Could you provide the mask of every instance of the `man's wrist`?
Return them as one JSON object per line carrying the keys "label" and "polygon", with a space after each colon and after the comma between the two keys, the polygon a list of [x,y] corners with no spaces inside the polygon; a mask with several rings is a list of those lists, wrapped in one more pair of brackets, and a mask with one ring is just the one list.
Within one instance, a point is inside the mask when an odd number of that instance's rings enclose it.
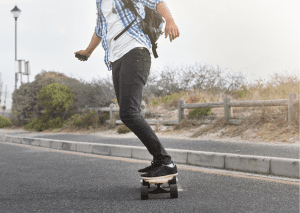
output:
{"label": "man's wrist", "polygon": [[174,19],[172,18],[167,18],[169,19],[165,19],[167,25],[168,24],[175,24]]}
{"label": "man's wrist", "polygon": [[157,6],[157,10],[159,14],[163,16],[166,21],[166,22],[171,24],[174,23],[174,20],[169,9],[165,3],[164,2],[160,2]]}

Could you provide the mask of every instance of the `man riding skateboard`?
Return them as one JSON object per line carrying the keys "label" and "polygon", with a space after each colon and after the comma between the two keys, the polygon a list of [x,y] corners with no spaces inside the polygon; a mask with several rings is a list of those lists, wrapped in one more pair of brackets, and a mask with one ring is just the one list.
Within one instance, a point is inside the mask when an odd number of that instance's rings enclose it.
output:
{"label": "man riding skateboard", "polygon": [[[122,121],[142,142],[153,157],[151,165],[143,169],[138,170],[142,177],[149,178],[164,177],[177,174],[177,167],[173,162],[156,135],[149,125],[140,114],[141,110],[140,107],[142,99],[142,93],[150,72],[151,62],[151,58],[149,50],[151,49],[151,42],[148,36],[143,31],[140,26],[140,21],[130,9],[125,7],[124,0],[96,0],[97,10],[97,23],[90,43],[86,50],[82,50],[75,52],[75,56],[82,61],[86,61],[101,41],[105,52],[104,62],[109,70],[112,70],[112,75],[115,92],[120,109],[120,117]],[[179,31],[164,0],[126,0],[133,3],[139,15],[143,18],[145,17],[145,6],[158,13],[166,20],[165,34],[166,39],[169,35],[170,43],[179,36]],[[136,19],[136,20],[129,29],[116,40],[113,39],[130,24]]]}

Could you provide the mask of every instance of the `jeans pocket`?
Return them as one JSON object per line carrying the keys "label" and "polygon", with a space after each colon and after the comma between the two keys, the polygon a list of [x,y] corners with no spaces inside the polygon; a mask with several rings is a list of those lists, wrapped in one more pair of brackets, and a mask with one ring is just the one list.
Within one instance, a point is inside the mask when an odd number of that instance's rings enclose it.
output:
{"label": "jeans pocket", "polygon": [[131,52],[126,56],[124,63],[124,68],[126,69],[127,75],[128,73],[127,78],[129,82],[139,82],[144,84],[142,85],[145,85],[147,81],[150,72],[151,64],[151,58],[149,53],[148,50],[136,50]]}

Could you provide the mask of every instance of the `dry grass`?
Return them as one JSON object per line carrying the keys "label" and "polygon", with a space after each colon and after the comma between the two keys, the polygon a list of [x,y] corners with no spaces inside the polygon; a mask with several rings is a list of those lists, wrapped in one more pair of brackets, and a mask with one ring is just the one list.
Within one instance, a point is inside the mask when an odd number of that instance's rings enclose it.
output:
{"label": "dry grass", "polygon": [[[257,138],[263,141],[274,141],[287,142],[292,138],[299,138],[299,105],[297,109],[297,114],[293,123],[289,124],[287,120],[287,115],[288,111],[287,107],[239,107],[233,108],[233,118],[242,120],[242,123],[238,126],[226,124],[224,117],[224,112],[222,108],[214,108],[212,112],[218,119],[212,124],[206,125],[199,130],[193,133],[191,137],[195,138],[212,133],[221,132],[219,137],[240,137],[245,139],[252,138]],[[258,81],[256,85],[249,86],[244,96],[240,97],[235,94],[230,95],[232,101],[240,101],[284,99],[288,99],[288,95],[291,93],[297,93],[299,99],[299,89],[300,83],[296,76],[280,76],[276,73],[270,81],[263,85],[263,84]],[[185,103],[222,102],[225,95],[224,93],[216,94],[214,95],[208,92],[195,89],[190,91],[185,92],[181,99],[185,100]],[[173,130],[175,131],[179,131],[183,130],[192,132],[192,130],[203,125],[203,121],[192,121],[185,119],[180,124],[175,126]],[[162,112],[177,109],[178,99],[176,99],[165,104],[161,103],[160,102],[159,107],[147,107],[148,110],[155,112]],[[185,110],[185,114],[189,113],[191,110]]]}

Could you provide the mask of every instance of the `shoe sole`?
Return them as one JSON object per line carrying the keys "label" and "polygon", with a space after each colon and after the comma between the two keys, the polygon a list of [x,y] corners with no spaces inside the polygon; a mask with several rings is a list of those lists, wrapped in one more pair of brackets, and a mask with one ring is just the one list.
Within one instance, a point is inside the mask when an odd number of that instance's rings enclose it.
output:
{"label": "shoe sole", "polygon": [[176,173],[174,174],[167,175],[165,176],[151,177],[141,177],[142,179],[147,180],[152,180],[160,178],[166,178],[173,177],[178,175],[178,173]]}
{"label": "shoe sole", "polygon": [[141,175],[146,174],[148,172],[138,172],[140,176]]}

